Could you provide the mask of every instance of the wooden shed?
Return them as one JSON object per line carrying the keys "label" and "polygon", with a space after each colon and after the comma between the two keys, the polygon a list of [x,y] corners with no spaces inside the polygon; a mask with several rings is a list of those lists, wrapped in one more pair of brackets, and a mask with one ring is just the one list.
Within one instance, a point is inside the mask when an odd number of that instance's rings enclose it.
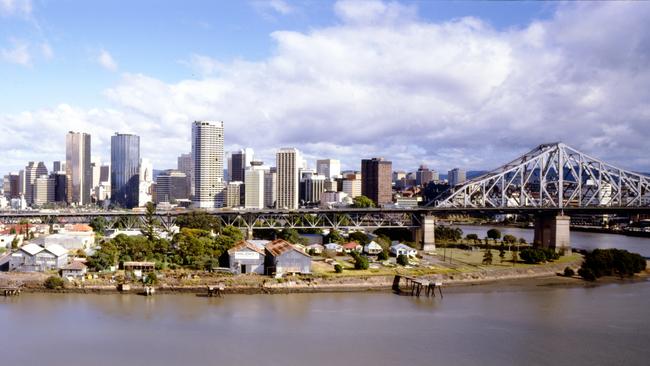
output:
{"label": "wooden shed", "polygon": [[294,245],[281,239],[270,242],[266,247],[265,267],[266,273],[270,275],[275,274],[279,274],[296,273],[307,274],[311,273],[311,257],[306,253]]}

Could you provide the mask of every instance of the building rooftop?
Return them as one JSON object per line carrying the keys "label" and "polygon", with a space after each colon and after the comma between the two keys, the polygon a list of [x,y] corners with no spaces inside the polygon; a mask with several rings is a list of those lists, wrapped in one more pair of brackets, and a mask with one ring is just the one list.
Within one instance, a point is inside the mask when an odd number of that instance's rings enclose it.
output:
{"label": "building rooftop", "polygon": [[228,251],[229,254],[234,254],[235,252],[240,250],[244,248],[247,248],[264,256],[265,254],[264,250],[260,248],[256,245],[245,240],[242,240],[237,243],[230,249]]}
{"label": "building rooftop", "polygon": [[28,243],[30,244],[23,245],[20,249],[25,252],[33,256],[34,255],[44,250],[44,248],[38,245],[32,243]]}
{"label": "building rooftop", "polygon": [[73,261],[61,269],[68,270],[82,270],[87,268],[87,266],[83,263],[79,261]]}
{"label": "building rooftop", "polygon": [[48,246],[44,249],[46,250],[58,257],[68,253],[68,250],[61,246],[62,245],[55,244],[53,244]]}
{"label": "building rooftop", "polygon": [[267,244],[266,248],[273,256],[277,256],[292,250],[294,250],[304,255],[309,257],[309,255],[304,252],[294,245],[286,241],[281,239],[277,239]]}

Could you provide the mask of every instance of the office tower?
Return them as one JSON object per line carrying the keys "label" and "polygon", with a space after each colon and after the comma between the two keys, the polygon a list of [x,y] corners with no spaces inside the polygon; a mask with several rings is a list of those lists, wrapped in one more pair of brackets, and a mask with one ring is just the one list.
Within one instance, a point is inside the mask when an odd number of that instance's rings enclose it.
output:
{"label": "office tower", "polygon": [[241,187],[243,183],[239,181],[234,181],[232,182],[228,182],[225,189],[225,207],[235,208],[241,206]]}
{"label": "office tower", "polygon": [[185,200],[190,198],[189,187],[187,183],[187,177],[185,173],[177,170],[167,170],[156,177],[156,203],[165,202],[174,203],[178,200]]}
{"label": "office tower", "polygon": [[453,187],[466,181],[466,173],[464,169],[457,168],[451,169],[453,170],[448,171],[448,181],[450,186]]}
{"label": "office tower", "polygon": [[[139,188],[140,178],[139,174],[140,166],[140,139],[138,135],[117,133],[111,137],[111,202],[124,208],[132,208],[139,206]],[[99,179],[101,180],[101,170]]]}
{"label": "office tower", "polygon": [[19,187],[19,173],[10,173],[4,177],[3,186],[4,195],[9,199],[20,198]]}
{"label": "office tower", "polygon": [[325,192],[326,191],[334,191],[334,192],[338,191],[338,181],[335,179],[326,179],[324,187]]}
{"label": "office tower", "polygon": [[420,165],[419,169],[416,172],[416,185],[421,186],[425,186],[430,182],[434,180],[434,175],[435,171],[429,170],[427,166],[425,165]]}
{"label": "office tower", "polygon": [[306,204],[314,205],[320,202],[321,194],[325,191],[325,187],[326,177],[323,175],[314,174],[310,174],[304,178],[303,182],[304,190],[304,196],[303,198]]}
{"label": "office tower", "polygon": [[18,183],[18,194],[19,196],[24,198],[25,194],[25,185],[26,187],[25,180],[25,172],[24,170],[20,170],[18,174],[19,174]]}
{"label": "office tower", "polygon": [[51,178],[47,174],[39,176],[35,180],[33,186],[33,200],[32,204],[38,206],[55,201],[55,182],[54,178]]}
{"label": "office tower", "polygon": [[391,182],[392,174],[392,163],[381,158],[374,158],[370,159],[363,159],[362,162],[362,172],[361,170],[362,182],[361,193],[375,202],[377,206],[390,203],[392,202],[392,186]]}
{"label": "office tower", "polygon": [[91,161],[92,181],[92,185],[91,183],[92,189],[93,189],[99,185],[101,176],[101,163],[98,161],[93,161],[92,163]]}
{"label": "office tower", "polygon": [[299,150],[293,148],[283,148],[278,151],[276,155],[277,182],[276,191],[276,207],[283,209],[297,209],[299,200],[299,165],[302,161]]}
{"label": "office tower", "polygon": [[239,150],[241,151],[231,153],[231,157],[232,165],[231,164],[232,171],[229,172],[230,178],[231,181],[235,181],[244,182],[245,169],[247,168],[246,159],[246,150]]}
{"label": "office tower", "polygon": [[324,159],[322,160],[317,160],[316,165],[317,173],[324,176],[329,179],[333,179],[341,175],[341,168],[340,161],[335,159]]}
{"label": "office tower", "polygon": [[52,172],[56,172],[65,171],[65,163],[64,163],[60,161],[54,161],[53,163],[53,167]]}
{"label": "office tower", "polygon": [[276,168],[272,167],[269,171],[265,171],[264,178],[264,206],[268,208],[276,207],[277,182],[277,177]]}
{"label": "office tower", "polygon": [[91,136],[86,133],[70,132],[66,136],[66,160],[65,167],[68,178],[68,203],[80,205],[85,205],[90,203],[90,198],[92,178],[91,163]]}
{"label": "office tower", "polygon": [[108,164],[104,165],[103,164],[100,168],[100,182],[106,182],[110,183],[111,179],[111,172],[110,165]]}
{"label": "office tower", "polygon": [[36,179],[44,175],[48,175],[48,170],[43,162],[35,163],[30,161],[25,169],[25,198],[28,205],[35,204],[34,191],[34,186]]}
{"label": "office tower", "polygon": [[362,194],[362,183],[361,179],[351,178],[352,179],[346,178],[342,180],[342,187],[341,191],[347,194],[349,197],[354,198]]}
{"label": "office tower", "polygon": [[178,157],[177,162],[177,170],[185,174],[187,178],[186,177],[188,187],[187,188],[190,197],[191,195],[192,197],[194,189],[193,170],[192,154],[190,153],[182,154]]}
{"label": "office tower", "polygon": [[261,161],[251,161],[251,166],[247,168],[245,172],[244,183],[245,184],[244,203],[245,208],[250,209],[263,209],[265,206],[265,170]]}
{"label": "office tower", "polygon": [[193,206],[200,208],[208,208],[221,207],[223,203],[224,180],[223,179],[223,159],[224,129],[223,122],[197,121],[192,124],[192,158],[194,166],[194,189]]}
{"label": "office tower", "polygon": [[54,181],[54,202],[63,203],[67,201],[68,194],[67,193],[68,184],[67,183],[67,174],[63,171],[55,171],[57,172],[52,172],[51,177]]}
{"label": "office tower", "polygon": [[147,159],[140,159],[139,173],[138,178],[139,178],[138,201],[138,207],[144,207],[148,203],[154,201],[154,188],[153,167],[152,163]]}

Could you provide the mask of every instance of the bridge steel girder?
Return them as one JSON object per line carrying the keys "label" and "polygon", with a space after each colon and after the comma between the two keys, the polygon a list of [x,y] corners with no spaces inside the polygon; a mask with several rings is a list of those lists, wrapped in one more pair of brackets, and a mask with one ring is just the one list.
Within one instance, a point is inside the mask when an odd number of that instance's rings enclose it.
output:
{"label": "bridge steel girder", "polygon": [[616,209],[631,207],[646,208],[650,207],[650,177],[637,173],[622,169],[590,156],[561,143],[541,145],[513,161],[457,187],[453,187],[445,193],[447,197],[434,203],[436,208],[550,208],[560,210],[571,208],[582,208],[595,207]]}

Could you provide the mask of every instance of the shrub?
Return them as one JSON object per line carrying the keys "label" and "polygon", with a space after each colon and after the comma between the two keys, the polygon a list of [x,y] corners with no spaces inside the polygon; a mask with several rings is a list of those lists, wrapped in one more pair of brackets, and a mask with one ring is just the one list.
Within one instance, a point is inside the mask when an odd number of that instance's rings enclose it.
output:
{"label": "shrub", "polygon": [[387,260],[389,257],[388,251],[384,250],[380,252],[377,257],[378,260],[383,261]]}
{"label": "shrub", "polygon": [[[616,275],[621,277],[628,277],[633,275],[646,269],[646,259],[637,253],[631,253],[625,250],[613,249],[597,249],[585,255],[585,259],[581,266],[581,270],[585,273],[589,274],[589,272],[594,275],[594,279],[604,276],[609,276]],[[583,278],[588,279],[588,278],[580,274]]]}
{"label": "shrub", "polygon": [[409,260],[407,256],[403,254],[399,254],[397,258],[397,264],[404,266],[409,265]]}
{"label": "shrub", "polygon": [[485,265],[491,265],[493,260],[493,256],[491,251],[488,245],[488,247],[485,252],[484,255],[482,262]]}
{"label": "shrub", "polygon": [[507,234],[503,236],[503,241],[507,243],[512,244],[517,242],[517,238],[515,236],[508,234]]}
{"label": "shrub", "polygon": [[578,270],[578,274],[584,279],[588,281],[595,281],[596,279],[596,277],[591,269],[587,268],[582,268],[582,267]]}
{"label": "shrub", "polygon": [[547,261],[553,261],[559,258],[559,254],[550,248],[524,248],[520,253],[520,258],[526,263],[530,264],[534,264],[541,263]]}
{"label": "shrub", "polygon": [[569,277],[571,277],[575,275],[575,271],[571,268],[570,267],[566,267],[564,270],[564,276]]}
{"label": "shrub", "polygon": [[369,268],[369,262],[367,258],[353,251],[352,254],[353,259],[354,257],[355,263],[354,265],[356,270],[364,270]]}
{"label": "shrub", "polygon": [[343,271],[343,267],[339,264],[335,264],[334,267],[335,272],[338,273],[342,273]]}
{"label": "shrub", "polygon": [[144,276],[143,283],[146,285],[150,286],[155,285],[158,283],[158,279],[156,274],[154,273],[156,272],[151,272],[145,275],[147,276],[145,278]]}
{"label": "shrub", "polygon": [[64,281],[61,277],[57,276],[49,276],[44,282],[44,286],[48,289],[60,289],[64,287]]}

